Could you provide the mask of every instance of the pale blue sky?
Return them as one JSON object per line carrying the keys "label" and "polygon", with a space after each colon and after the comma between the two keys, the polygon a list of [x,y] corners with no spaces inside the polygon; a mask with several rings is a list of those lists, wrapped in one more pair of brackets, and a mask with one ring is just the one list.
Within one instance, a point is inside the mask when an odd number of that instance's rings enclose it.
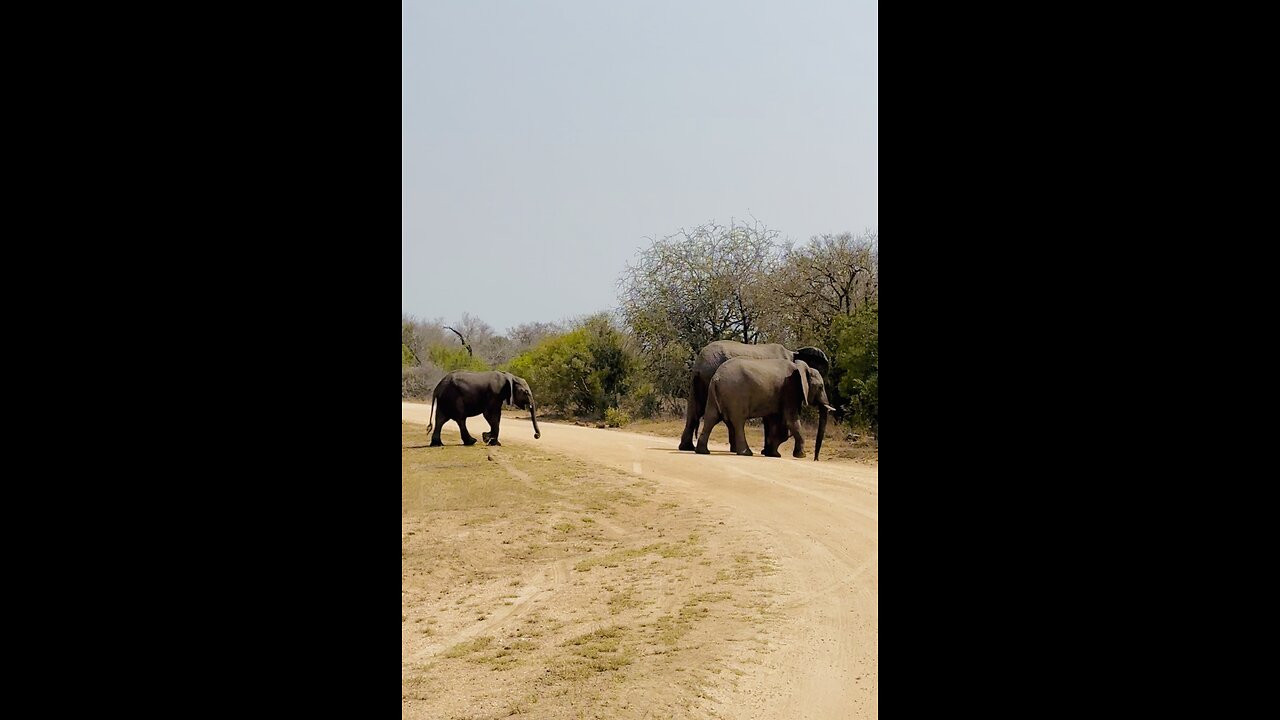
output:
{"label": "pale blue sky", "polygon": [[755,219],[798,242],[818,234],[878,229],[878,8],[875,0],[832,1],[652,0],[402,0],[402,311],[422,317],[455,320],[468,311],[502,331],[521,322],[557,320],[616,307],[616,279],[647,237],[661,237],[705,222]]}

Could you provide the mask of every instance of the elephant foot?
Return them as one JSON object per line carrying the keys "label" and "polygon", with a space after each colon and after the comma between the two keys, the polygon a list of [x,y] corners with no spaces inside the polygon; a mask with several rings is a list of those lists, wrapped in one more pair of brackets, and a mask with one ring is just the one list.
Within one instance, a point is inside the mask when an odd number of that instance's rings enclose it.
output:
{"label": "elephant foot", "polygon": [[486,431],[487,432],[482,432],[482,440],[487,443],[489,441],[490,437],[489,433]]}
{"label": "elephant foot", "polygon": [[463,446],[471,446],[476,444],[477,440],[474,438],[463,439]]}
{"label": "elephant foot", "polygon": [[805,452],[801,448],[797,448],[793,450],[792,456],[796,458],[801,458],[805,457]]}
{"label": "elephant foot", "polygon": [[781,457],[780,453],[776,449],[771,451],[767,449],[762,452],[762,455],[770,457]]}
{"label": "elephant foot", "polygon": [[708,448],[704,446],[699,446],[695,448],[695,453],[706,455],[711,453]]}
{"label": "elephant foot", "polygon": [[490,446],[501,446],[501,444],[496,437],[492,438],[488,438],[486,443]]}
{"label": "elephant foot", "polygon": [[444,445],[438,438],[434,438],[429,445],[431,447],[440,447]]}
{"label": "elephant foot", "polygon": [[754,454],[750,448],[745,448],[736,454],[746,456],[751,456]]}
{"label": "elephant foot", "polygon": [[679,446],[678,445],[678,450],[683,451],[695,451],[696,448],[692,442],[681,442]]}

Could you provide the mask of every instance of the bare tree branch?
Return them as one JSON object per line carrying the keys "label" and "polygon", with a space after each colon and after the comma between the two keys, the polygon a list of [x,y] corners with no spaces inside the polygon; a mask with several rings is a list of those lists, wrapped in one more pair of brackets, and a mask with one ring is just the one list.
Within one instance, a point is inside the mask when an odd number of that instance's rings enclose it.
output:
{"label": "bare tree branch", "polygon": [[459,337],[464,347],[467,349],[469,356],[474,356],[471,345],[467,342],[465,337],[459,332],[453,328],[448,326],[443,326],[444,328],[453,332]]}

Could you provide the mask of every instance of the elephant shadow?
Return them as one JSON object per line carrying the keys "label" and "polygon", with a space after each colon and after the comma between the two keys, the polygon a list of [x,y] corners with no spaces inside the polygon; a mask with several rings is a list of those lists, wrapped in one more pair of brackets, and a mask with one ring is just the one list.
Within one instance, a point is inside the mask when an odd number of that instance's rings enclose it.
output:
{"label": "elephant shadow", "polygon": [[[673,451],[669,446],[661,447],[654,446],[644,448],[645,450],[660,451],[668,451],[664,454],[673,455],[687,455],[688,453],[677,449]],[[713,450],[708,454],[713,455],[732,455],[737,456],[737,453],[727,450]]]}

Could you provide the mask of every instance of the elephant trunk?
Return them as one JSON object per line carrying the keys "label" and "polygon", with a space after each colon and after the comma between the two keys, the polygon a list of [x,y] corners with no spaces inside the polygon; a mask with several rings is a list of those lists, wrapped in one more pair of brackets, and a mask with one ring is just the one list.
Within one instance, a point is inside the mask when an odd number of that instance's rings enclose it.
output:
{"label": "elephant trunk", "polygon": [[819,411],[820,415],[818,428],[816,437],[815,446],[814,461],[818,461],[820,450],[825,433],[828,416],[828,410],[825,403],[819,406]]}
{"label": "elephant trunk", "polygon": [[540,431],[538,427],[534,402],[531,397],[529,404],[529,408],[534,430],[534,439],[540,439]]}

